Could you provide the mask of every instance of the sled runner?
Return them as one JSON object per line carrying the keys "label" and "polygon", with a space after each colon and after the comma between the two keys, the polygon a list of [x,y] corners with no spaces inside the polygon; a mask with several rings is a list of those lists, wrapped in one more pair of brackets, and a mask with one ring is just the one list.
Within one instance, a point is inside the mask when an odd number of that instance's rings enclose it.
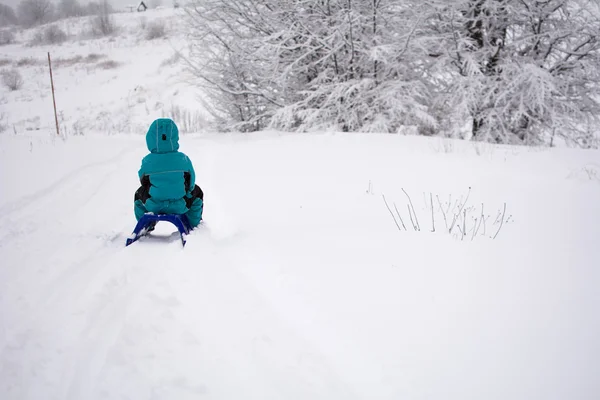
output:
{"label": "sled runner", "polygon": [[186,243],[186,237],[192,229],[189,225],[188,219],[185,215],[169,214],[161,214],[145,213],[139,220],[130,236],[126,241],[126,246],[128,246],[153,230],[157,222],[162,221],[166,221],[171,223],[176,226],[179,232],[183,247]]}

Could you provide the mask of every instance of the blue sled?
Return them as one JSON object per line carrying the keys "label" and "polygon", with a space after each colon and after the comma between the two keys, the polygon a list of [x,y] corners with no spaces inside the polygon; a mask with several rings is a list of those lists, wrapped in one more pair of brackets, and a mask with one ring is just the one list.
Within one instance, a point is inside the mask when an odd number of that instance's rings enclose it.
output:
{"label": "blue sled", "polygon": [[186,216],[185,215],[169,214],[161,214],[145,213],[140,219],[136,225],[134,230],[131,235],[126,241],[126,246],[128,246],[147,234],[148,232],[152,230],[157,222],[162,221],[167,221],[176,226],[180,234],[182,245],[185,246],[186,242],[186,237],[192,229]]}

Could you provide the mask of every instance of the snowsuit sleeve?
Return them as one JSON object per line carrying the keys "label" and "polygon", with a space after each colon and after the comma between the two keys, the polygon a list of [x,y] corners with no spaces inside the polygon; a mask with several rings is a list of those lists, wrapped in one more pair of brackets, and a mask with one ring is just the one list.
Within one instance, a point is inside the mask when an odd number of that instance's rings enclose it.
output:
{"label": "snowsuit sleeve", "polygon": [[142,178],[144,175],[148,175],[146,173],[146,161],[147,157],[145,157],[142,159],[141,166],[138,172],[138,176],[140,180],[140,182],[142,182]]}
{"label": "snowsuit sleeve", "polygon": [[186,154],[185,158],[188,166],[187,171],[188,171],[190,175],[190,179],[189,192],[193,192],[195,185],[195,177],[196,179],[194,168],[192,163],[188,156]]}

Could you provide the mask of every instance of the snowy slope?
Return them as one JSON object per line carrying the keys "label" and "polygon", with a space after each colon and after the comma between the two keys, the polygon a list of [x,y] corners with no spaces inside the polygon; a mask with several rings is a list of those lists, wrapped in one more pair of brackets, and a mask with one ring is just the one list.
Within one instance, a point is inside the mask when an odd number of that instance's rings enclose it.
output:
{"label": "snowy slope", "polygon": [[[598,153],[568,150],[531,152],[526,149],[492,148],[479,157],[469,144],[456,143],[451,153],[440,152],[436,141],[381,135],[280,135],[272,133],[253,136],[186,135],[181,142],[196,164],[200,182],[206,193],[206,224],[191,235],[184,251],[170,227],[158,225],[158,234],[124,249],[123,243],[134,224],[131,204],[139,161],[145,151],[142,136],[76,137],[54,142],[4,135],[0,137],[3,201],[0,210],[0,399],[136,399],[235,398],[266,399],[347,398],[512,399],[594,399],[598,394],[600,317],[597,312],[600,252],[598,248],[600,183],[579,173],[598,159]],[[380,195],[405,207],[400,186],[413,193],[459,194],[469,184],[475,204],[483,201],[490,209],[505,201],[513,217],[494,240],[481,236],[463,241],[441,232],[431,233],[424,202],[413,196],[424,229],[419,233],[398,231]],[[13,201],[5,201],[4,188],[10,188]],[[37,179],[40,170],[48,174],[44,180]]]}
{"label": "snowy slope", "polygon": [[[192,158],[206,199],[205,223],[190,236],[184,250],[171,226],[159,224],[154,235],[125,248],[124,243],[135,223],[132,203],[140,160],[147,153],[143,135],[146,126],[163,111],[136,101],[129,108],[126,93],[141,83],[152,102],[180,101],[170,90],[181,68],[175,64],[155,70],[169,44],[124,43],[120,38],[113,49],[92,50],[98,40],[51,50],[78,50],[82,56],[98,50],[121,62],[120,71],[87,73],[75,65],[57,73],[57,79],[75,76],[59,93],[69,122],[81,121],[84,135],[52,136],[53,115],[46,115],[34,84],[16,93],[3,93],[2,108],[17,128],[0,134],[0,399],[492,399],[597,399],[600,394],[600,321],[598,288],[600,284],[600,152],[565,149],[530,149],[401,136],[329,133],[298,135],[269,132],[250,135],[196,133],[182,135],[180,148]],[[467,197],[464,239],[457,228],[448,234],[441,209],[449,209],[448,220]],[[393,208],[395,204],[408,230],[399,231],[382,198]],[[181,84],[181,105],[193,109],[194,90]],[[17,45],[0,51],[18,57],[36,49]],[[412,202],[422,231],[413,231],[407,207]],[[482,203],[487,225],[476,229]],[[85,88],[101,88],[96,97],[80,92]],[[119,120],[120,111],[132,109],[130,120]]]}
{"label": "snowy slope", "polygon": [[[58,21],[54,23],[67,34],[69,39],[61,45],[29,45],[36,33],[43,31],[44,27],[22,31],[17,37],[19,43],[0,47],[0,65],[5,64],[0,70],[16,68],[24,78],[23,90],[9,92],[3,85],[0,92],[0,115],[5,114],[4,120],[0,119],[0,125],[5,125],[9,131],[20,133],[38,131],[45,133],[55,131],[55,125],[47,53],[51,54],[59,122],[62,132],[71,135],[95,131],[107,134],[124,133],[138,133],[146,129],[147,120],[165,116],[185,117],[186,123],[197,129],[208,116],[203,107],[198,105],[198,94],[190,86],[182,65],[175,56],[176,51],[187,54],[181,17],[182,11],[165,10],[152,10],[142,13],[126,13],[114,14],[114,23],[118,30],[116,34],[104,37],[91,36],[91,19],[87,17]],[[165,27],[166,35],[161,38],[147,40],[148,28],[154,23],[160,23]]]}

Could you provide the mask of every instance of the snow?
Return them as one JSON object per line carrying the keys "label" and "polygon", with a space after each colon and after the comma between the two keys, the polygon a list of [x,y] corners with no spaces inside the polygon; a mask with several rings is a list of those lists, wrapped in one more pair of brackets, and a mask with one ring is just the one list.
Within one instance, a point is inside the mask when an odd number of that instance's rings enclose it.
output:
{"label": "snow", "polygon": [[[174,227],[161,222],[152,236],[123,247],[135,224],[132,203],[140,160],[146,153],[143,130],[162,110],[148,112],[137,106],[126,130],[112,124],[110,133],[98,128],[97,117],[103,111],[115,116],[125,106],[120,96],[142,81],[153,99],[170,93],[170,82],[161,82],[163,74],[176,73],[177,65],[165,70],[147,70],[139,82],[132,74],[103,81],[98,74],[68,82],[61,95],[67,117],[89,127],[82,136],[53,137],[52,116],[18,98],[26,94],[35,99],[35,87],[7,94],[1,110],[23,128],[22,118],[40,116],[39,130],[9,130],[0,135],[0,399],[9,399],[552,399],[597,399],[600,393],[600,321],[598,288],[600,283],[600,208],[600,152],[570,149],[535,149],[396,135],[321,133],[303,135],[268,132],[253,134],[220,134],[203,131],[181,135],[181,149],[194,161],[198,182],[205,193],[205,222],[188,236],[184,250]],[[488,229],[462,237],[456,229],[448,235],[439,207],[434,207],[436,232],[432,232],[430,198],[453,203],[469,194],[466,227],[470,230],[483,202]],[[131,44],[121,68],[132,72],[147,59],[150,48]],[[399,231],[381,196],[398,208],[409,231]],[[412,230],[403,189],[410,195],[422,231]],[[85,87],[103,87],[98,97],[79,92]],[[506,203],[503,227],[493,222]],[[122,42],[106,55],[116,59]],[[13,54],[34,50],[14,47]],[[190,100],[179,104],[192,108]]]}
{"label": "snow", "polygon": [[[69,36],[70,40],[58,46],[28,46],[37,30],[27,30],[17,35],[20,43],[0,47],[0,59],[12,62],[5,68],[16,67],[25,79],[23,90],[11,92],[0,92],[0,112],[6,111],[7,121],[0,120],[0,124],[7,124],[8,130],[20,133],[42,130],[55,130],[47,52],[51,55],[59,123],[62,131],[68,134],[96,131],[108,134],[140,132],[146,128],[147,120],[170,115],[179,112],[191,119],[201,121],[209,117],[202,107],[198,107],[195,91],[189,85],[187,76],[175,57],[176,50],[186,54],[183,27],[180,21],[182,11],[166,10],[151,10],[141,13],[114,14],[114,22],[119,32],[114,36],[95,38],[90,34],[91,24],[89,17],[64,20],[55,23]],[[165,25],[167,37],[147,41],[145,34],[151,22],[159,22]]]}

